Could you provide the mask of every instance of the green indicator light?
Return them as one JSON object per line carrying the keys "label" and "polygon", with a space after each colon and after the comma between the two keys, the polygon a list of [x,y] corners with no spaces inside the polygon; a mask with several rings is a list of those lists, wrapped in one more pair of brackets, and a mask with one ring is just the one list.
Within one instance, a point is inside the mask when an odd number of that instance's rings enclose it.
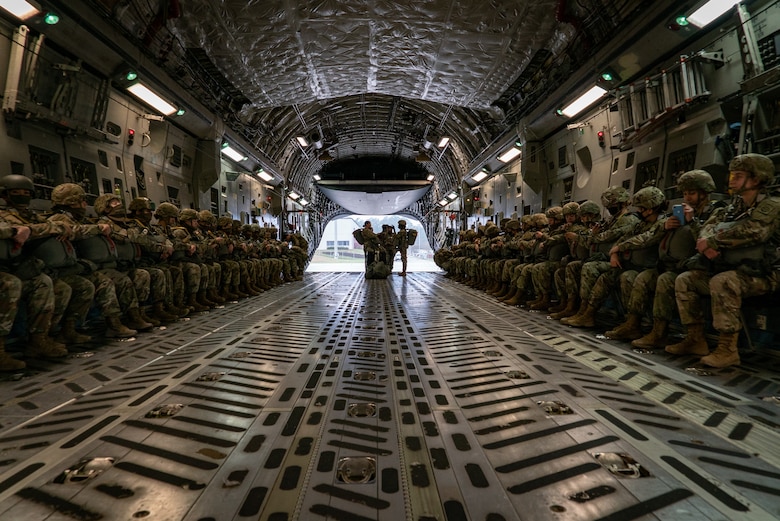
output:
{"label": "green indicator light", "polygon": [[613,80],[613,78],[612,74],[606,72],[601,75],[602,79],[609,82]]}
{"label": "green indicator light", "polygon": [[60,19],[60,18],[56,13],[52,12],[49,12],[45,14],[44,18],[44,22],[49,25],[54,25],[58,23]]}
{"label": "green indicator light", "polygon": [[176,114],[177,116],[181,116],[185,114],[185,109],[181,108],[177,110]]}
{"label": "green indicator light", "polygon": [[675,22],[680,26],[687,26],[689,23],[686,16],[682,15],[677,17],[676,16]]}
{"label": "green indicator light", "polygon": [[126,80],[131,81],[137,79],[138,75],[136,72],[132,71],[131,71],[126,74]]}

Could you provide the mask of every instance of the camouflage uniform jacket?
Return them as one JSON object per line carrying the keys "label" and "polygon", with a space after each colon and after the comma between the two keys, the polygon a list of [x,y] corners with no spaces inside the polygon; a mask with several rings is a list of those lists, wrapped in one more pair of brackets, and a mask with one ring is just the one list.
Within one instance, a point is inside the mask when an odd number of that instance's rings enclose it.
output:
{"label": "camouflage uniform jacket", "polygon": [[62,223],[49,221],[42,215],[31,210],[23,211],[10,207],[0,208],[0,219],[13,225],[30,227],[31,232],[29,240],[48,237],[67,233],[67,226]]}
{"label": "camouflage uniform jacket", "polygon": [[153,227],[137,219],[128,219],[127,224],[127,233],[130,241],[140,246],[143,256],[152,259],[159,261],[162,253],[172,246],[172,242],[168,238]]}

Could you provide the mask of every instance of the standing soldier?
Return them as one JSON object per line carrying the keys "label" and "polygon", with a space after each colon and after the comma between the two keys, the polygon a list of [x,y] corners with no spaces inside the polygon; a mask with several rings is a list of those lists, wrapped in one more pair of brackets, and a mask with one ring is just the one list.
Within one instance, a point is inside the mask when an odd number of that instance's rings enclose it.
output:
{"label": "standing soldier", "polygon": [[[111,228],[106,224],[92,224],[87,222],[86,211],[86,194],[81,186],[73,183],[64,183],[54,188],[51,195],[53,214],[49,217],[49,221],[63,223],[71,227],[74,241],[85,240],[99,235],[108,236]],[[125,338],[135,335],[137,331],[126,326],[119,320],[122,313],[117,295],[116,283],[93,262],[83,258],[80,262],[88,272],[82,273],[95,287],[95,302],[105,319],[107,327],[106,336],[110,338],[116,337]],[[132,282],[125,277],[121,282],[124,288],[132,290]]]}
{"label": "standing soldier", "polygon": [[[769,194],[766,187],[774,179],[775,169],[772,160],[760,154],[745,154],[734,157],[729,164],[729,190],[735,197],[727,207],[716,209],[704,225],[696,244],[698,253],[709,261],[709,270],[696,269],[682,273],[675,281],[675,293],[682,323],[688,329],[684,341],[666,347],[666,351],[675,354],[690,354],[702,356],[701,363],[718,368],[740,364],[737,342],[741,325],[740,318],[742,298],[764,295],[776,290],[780,282],[780,274],[777,270],[777,249],[780,244],[780,197]],[[713,325],[719,334],[717,347],[711,354],[704,335],[704,312],[701,300],[701,295],[709,295],[711,299]]]}
{"label": "standing soldier", "polygon": [[398,231],[395,237],[395,249],[399,252],[402,265],[402,271],[398,274],[401,276],[406,276],[407,272],[408,258],[408,247],[414,244],[416,240],[417,232],[416,230],[407,230],[406,226],[407,224],[405,220],[399,220],[397,224],[398,226]]}

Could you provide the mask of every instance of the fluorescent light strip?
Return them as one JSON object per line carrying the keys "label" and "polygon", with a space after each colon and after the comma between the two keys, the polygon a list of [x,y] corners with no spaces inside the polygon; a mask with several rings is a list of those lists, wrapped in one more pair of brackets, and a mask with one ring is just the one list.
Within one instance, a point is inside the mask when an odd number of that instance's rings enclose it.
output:
{"label": "fluorescent light strip", "polygon": [[477,182],[479,182],[483,180],[487,177],[488,177],[488,173],[484,172],[485,171],[481,171],[474,175],[472,179]]}
{"label": "fluorescent light strip", "polygon": [[307,147],[309,144],[309,143],[305,137],[301,136],[297,136],[296,139],[301,146],[303,147]]}
{"label": "fluorescent light strip", "polygon": [[510,162],[521,154],[521,150],[517,147],[513,147],[508,150],[498,157],[498,160],[505,163]]}
{"label": "fluorescent light strip", "polygon": [[735,5],[739,3],[739,0],[710,0],[686,18],[688,21],[700,28],[702,28],[706,26],[729,10]]}
{"label": "fluorescent light strip", "polygon": [[0,7],[15,16],[23,20],[25,20],[39,13],[40,11],[30,3],[23,0],[2,0],[0,3]]}
{"label": "fluorescent light strip", "polygon": [[437,146],[440,148],[444,148],[449,142],[450,138],[445,136],[440,139]]}
{"label": "fluorescent light strip", "polygon": [[289,198],[295,200],[296,200],[301,196],[295,192],[290,192],[288,195]]}
{"label": "fluorescent light strip", "polygon": [[455,200],[457,198],[457,194],[454,192],[451,193],[446,196],[446,197],[451,200]]}
{"label": "fluorescent light strip", "polygon": [[268,182],[272,181],[275,178],[270,174],[261,169],[258,173],[258,176],[262,179]]}
{"label": "fluorescent light strip", "polygon": [[433,174],[429,174],[426,179],[428,180],[426,181],[433,181],[435,179],[435,175]]}
{"label": "fluorescent light strip", "polygon": [[177,108],[173,106],[142,83],[139,82],[127,87],[127,90],[136,97],[156,110],[161,113],[168,116],[176,112]]}
{"label": "fluorescent light strip", "polygon": [[247,158],[245,156],[229,146],[225,146],[220,151],[231,159],[237,162],[241,162]]}
{"label": "fluorescent light strip", "polygon": [[562,109],[562,114],[568,117],[574,117],[605,95],[607,91],[601,87],[597,86],[593,86],[593,87],[574,101]]}
{"label": "fluorescent light strip", "polygon": [[438,202],[439,205],[444,206],[448,205],[450,203],[449,199],[445,198]]}

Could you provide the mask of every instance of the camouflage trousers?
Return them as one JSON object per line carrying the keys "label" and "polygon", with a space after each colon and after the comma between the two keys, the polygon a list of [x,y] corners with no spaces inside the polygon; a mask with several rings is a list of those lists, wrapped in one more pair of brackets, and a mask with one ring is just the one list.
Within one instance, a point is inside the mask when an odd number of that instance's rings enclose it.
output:
{"label": "camouflage trousers", "polygon": [[[83,322],[94,300],[96,291],[93,283],[86,278],[78,275],[67,275],[54,279],[55,303],[55,307],[54,314],[52,318],[52,325],[58,324],[62,318],[76,320],[76,322]],[[68,296],[66,301],[64,293],[62,293],[65,288]]]}
{"label": "camouflage trousers", "polygon": [[148,299],[151,292],[151,277],[150,272],[145,269],[138,269],[134,268],[123,272],[132,281],[136,295],[136,300],[139,305]]}
{"label": "camouflage trousers", "polygon": [[227,259],[223,259],[219,262],[222,266],[222,273],[221,284],[223,288],[228,288],[238,283],[240,276],[240,270],[239,263],[233,260]]}
{"label": "camouflage trousers", "polygon": [[[516,282],[516,286],[518,289],[518,294],[522,296],[530,289],[533,289],[532,276],[532,271],[536,264],[534,263],[528,263],[521,266]],[[518,273],[518,268],[516,268],[514,273]]]}
{"label": "camouflage trousers", "polygon": [[[585,301],[589,301],[593,295],[593,291],[599,278],[604,274],[609,272],[613,269],[608,261],[594,261],[592,262],[586,262],[582,265],[582,269],[580,279],[580,297]],[[600,289],[604,289],[606,286],[604,283]],[[617,276],[615,276],[613,281],[617,281]]]}
{"label": "camouflage trousers", "polygon": [[670,270],[659,275],[656,282],[656,287],[653,302],[653,318],[669,321],[674,317],[677,307],[675,292],[675,282],[679,274]]}
{"label": "camouflage trousers", "polygon": [[544,295],[548,296],[552,296],[554,272],[556,272],[561,263],[557,261],[545,261],[535,264],[531,271],[531,275],[535,293],[539,297]]}
{"label": "camouflage trousers", "polygon": [[514,268],[522,262],[521,259],[507,259],[504,263],[502,269],[501,275],[500,277],[502,282],[507,283],[511,281],[513,276]]}
{"label": "camouflage trousers", "polygon": [[684,325],[701,324],[705,319],[702,296],[711,296],[713,327],[721,333],[736,333],[742,328],[740,319],[743,298],[767,294],[777,287],[777,281],[772,277],[753,277],[734,270],[722,272],[712,276],[703,270],[692,270],[680,274],[675,281],[675,292],[681,320]]}
{"label": "camouflage trousers", "polygon": [[27,324],[27,330],[31,333],[48,333],[54,308],[54,293],[52,280],[48,275],[42,274],[31,278],[22,282],[21,296],[20,299],[26,304]]}
{"label": "camouflage trousers", "polygon": [[86,277],[93,285],[95,289],[95,293],[94,302],[104,317],[117,316],[121,314],[121,311],[114,282],[110,277],[100,271],[96,271]]}
{"label": "camouflage trousers", "polygon": [[176,265],[182,270],[185,290],[185,297],[190,294],[196,294],[199,292],[201,285],[201,268],[198,264],[190,262],[181,262]]}
{"label": "camouflage trousers", "polygon": [[648,269],[641,272],[633,270],[627,270],[620,274],[619,280],[623,304],[628,314],[641,316],[645,315],[653,300],[653,296],[656,290],[656,284],[658,277],[658,271],[655,269]]}
{"label": "camouflage trousers", "polygon": [[182,270],[179,266],[171,265],[162,265],[161,268],[165,276],[166,286],[166,292],[165,303],[171,306],[176,307],[184,301],[184,278]]}
{"label": "camouflage trousers", "polygon": [[6,337],[11,332],[18,310],[18,303],[21,297],[23,284],[20,279],[6,272],[0,272],[0,337]]}
{"label": "camouflage trousers", "polygon": [[[129,278],[128,275],[113,268],[100,269],[99,272],[110,278],[114,285],[119,306],[122,311],[126,311],[131,308],[139,306],[139,302],[134,281]],[[148,286],[148,272],[144,272]],[[144,274],[139,277],[144,278]]]}
{"label": "camouflage trousers", "polygon": [[[576,260],[568,263],[565,268],[564,274],[560,280],[562,289],[563,287],[567,296],[567,297],[572,300],[576,299],[579,294],[582,269],[584,261]],[[559,281],[556,278],[556,283]]]}

